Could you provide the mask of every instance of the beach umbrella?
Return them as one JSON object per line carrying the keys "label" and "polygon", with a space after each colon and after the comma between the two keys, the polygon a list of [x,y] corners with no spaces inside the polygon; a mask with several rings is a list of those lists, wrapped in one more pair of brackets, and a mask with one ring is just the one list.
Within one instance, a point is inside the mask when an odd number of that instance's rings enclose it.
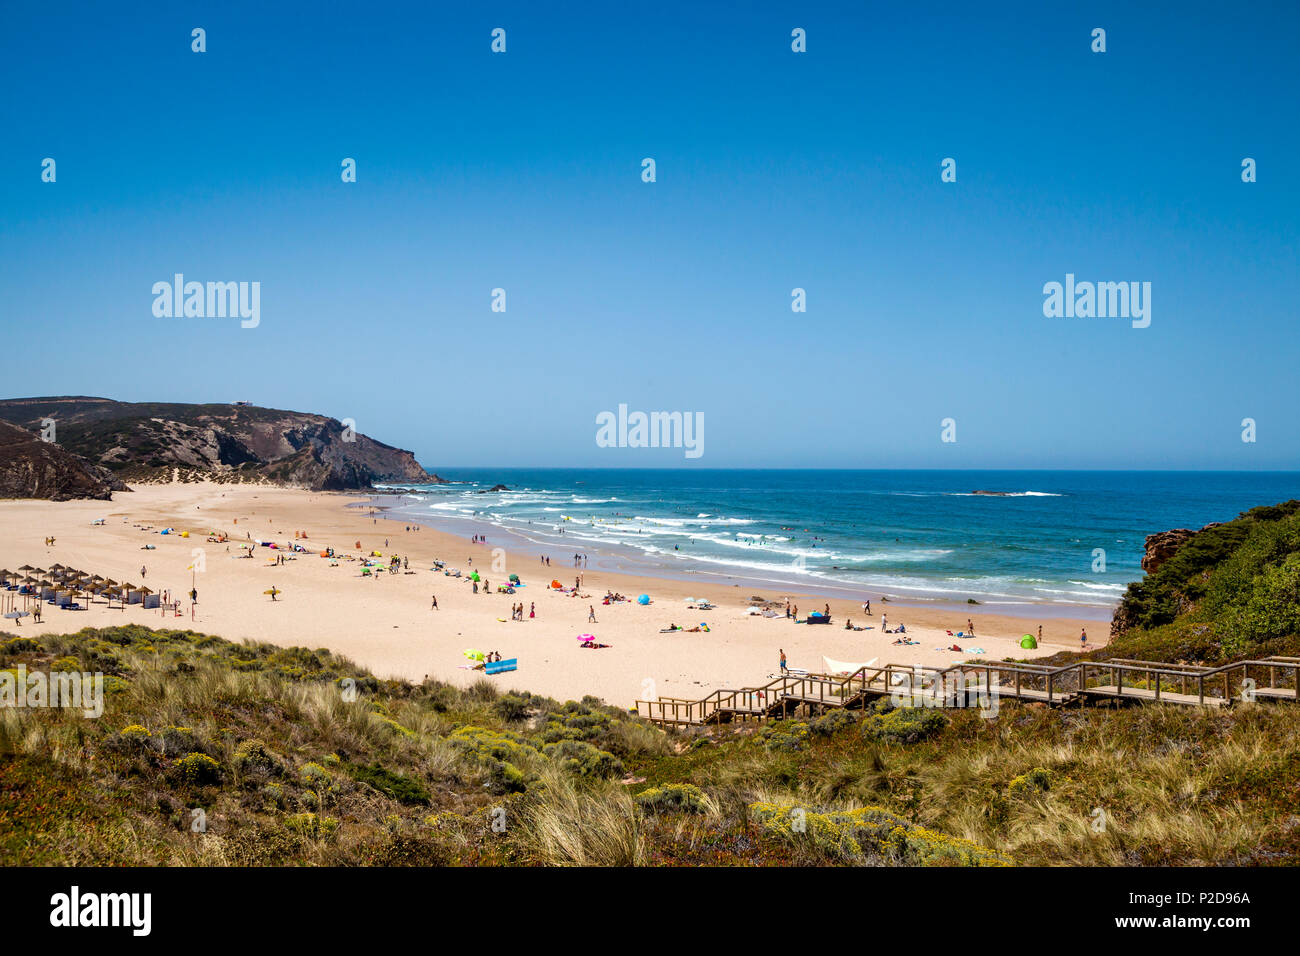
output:
{"label": "beach umbrella", "polygon": [[147,587],[141,586],[138,590],[143,594],[151,594],[155,592]]}
{"label": "beach umbrella", "polygon": [[466,649],[463,653],[466,658],[472,660],[482,662],[484,661],[485,657],[484,653],[476,649]]}
{"label": "beach umbrella", "polygon": [[595,640],[595,636],[591,634],[581,634],[577,636],[577,640],[584,642],[593,641]]}
{"label": "beach umbrella", "polygon": [[642,605],[648,605],[650,602],[650,597],[646,594],[642,594],[637,598],[637,602]]}
{"label": "beach umbrella", "polygon": [[18,568],[18,571],[23,572],[30,572],[36,569],[29,565],[23,565]]}
{"label": "beach umbrella", "polygon": [[471,580],[476,582],[481,580],[480,576],[478,572],[473,572],[470,576]]}
{"label": "beach umbrella", "polygon": [[509,580],[513,582],[518,583],[520,579],[517,574],[509,574]]}

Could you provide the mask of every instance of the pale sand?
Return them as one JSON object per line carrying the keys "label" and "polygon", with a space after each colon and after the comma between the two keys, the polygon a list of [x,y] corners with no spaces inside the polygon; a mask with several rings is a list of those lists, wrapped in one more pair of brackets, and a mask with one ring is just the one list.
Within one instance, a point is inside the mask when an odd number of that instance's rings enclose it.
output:
{"label": "pale sand", "polygon": [[[0,567],[65,565],[140,585],[140,566],[148,566],[146,585],[182,599],[182,617],[132,607],[111,610],[101,601],[82,613],[43,606],[43,623],[0,621],[0,629],[31,636],[132,622],[158,627],[190,628],[234,640],[257,639],[285,646],[327,647],[386,677],[435,678],[465,686],[482,674],[460,668],[466,647],[519,658],[518,671],[489,678],[500,685],[572,700],[590,694],[622,707],[648,696],[700,697],[715,689],[761,684],[777,671],[779,648],[785,649],[791,667],[821,671],[823,655],[839,661],[942,665],[972,657],[943,649],[973,616],[978,638],[956,640],[963,648],[984,647],[977,659],[1042,656],[1079,648],[1080,627],[1087,626],[1094,645],[1105,643],[1105,623],[1071,618],[1022,618],[873,603],[873,617],[865,620],[860,602],[830,600],[834,624],[811,626],[745,614],[751,593],[778,600],[787,595],[747,587],[684,582],[584,571],[584,599],[576,599],[546,588],[552,577],[571,587],[578,572],[555,556],[552,568],[541,568],[536,557],[506,555],[506,569],[492,571],[492,547],[471,545],[465,538],[423,529],[416,532],[345,505],[367,498],[263,487],[177,484],[139,487],[108,502],[0,501]],[[334,566],[316,554],[329,546],[348,554],[359,538],[364,549],[409,556],[411,573],[361,578],[359,562]],[[311,553],[278,567],[267,564],[279,552],[258,546],[253,559],[235,559],[245,535],[292,543],[295,530],[306,530]],[[470,557],[495,590],[474,595],[468,582],[429,570],[434,557],[468,573]],[[193,548],[204,548],[206,569],[195,577],[200,600],[192,622],[188,599]],[[903,622],[918,646],[896,646],[879,630],[881,609],[892,627]],[[652,605],[600,603],[607,589],[633,597],[648,592]],[[537,619],[510,622],[510,606],[519,601],[537,605]],[[1021,650],[1018,638],[1043,625],[1044,639],[1037,651]],[[657,633],[670,623],[691,626],[707,620],[710,633]],[[824,607],[825,598],[791,595],[801,614]],[[494,591],[515,572],[527,584],[513,596]],[[719,607],[710,613],[686,609],[685,597],[708,598]],[[581,649],[575,637],[588,631],[611,648]],[[228,532],[231,546],[206,542],[210,528]],[[856,624],[872,624],[871,631],[844,631],[845,614]],[[153,533],[166,526],[192,532],[189,538]],[[284,591],[275,602],[262,593],[273,586]],[[588,606],[594,604],[598,623],[588,624]],[[440,611],[430,610],[430,595],[437,594]],[[135,524],[152,524],[154,532],[144,533]]]}

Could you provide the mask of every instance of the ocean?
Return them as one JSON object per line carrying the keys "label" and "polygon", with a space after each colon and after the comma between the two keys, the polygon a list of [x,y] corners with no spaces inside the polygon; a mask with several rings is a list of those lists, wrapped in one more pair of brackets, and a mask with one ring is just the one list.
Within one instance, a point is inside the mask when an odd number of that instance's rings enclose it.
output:
{"label": "ocean", "polygon": [[[482,534],[509,551],[550,555],[553,575],[564,580],[576,554],[587,554],[587,567],[731,584],[736,582],[836,596],[969,606],[967,600],[1014,613],[1093,612],[1084,616],[1106,617],[1128,583],[1139,578],[1146,534],[1228,520],[1248,508],[1300,496],[1300,473],[1189,472],[597,469],[440,468],[437,473],[457,484],[421,486],[383,501],[389,517],[463,535]],[[499,483],[509,491],[487,491]]]}

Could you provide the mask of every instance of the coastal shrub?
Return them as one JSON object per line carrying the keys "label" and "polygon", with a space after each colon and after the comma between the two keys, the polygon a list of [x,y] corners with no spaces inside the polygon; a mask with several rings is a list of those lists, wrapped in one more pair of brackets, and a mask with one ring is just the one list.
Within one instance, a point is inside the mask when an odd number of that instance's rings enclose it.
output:
{"label": "coastal shrub", "polygon": [[509,731],[496,731],[472,725],[464,725],[452,733],[448,739],[449,743],[462,754],[489,772],[489,782],[492,788],[499,792],[523,792],[527,786],[527,777],[521,768],[538,756],[538,749],[527,738]]}
{"label": "coastal shrub", "polygon": [[351,765],[346,769],[353,778],[400,802],[418,805],[427,805],[430,800],[430,793],[419,781],[397,772],[391,771],[376,763],[367,766]]}
{"label": "coastal shrub", "polygon": [[295,833],[312,837],[327,837],[333,835],[339,827],[339,821],[333,817],[325,816],[319,816],[311,811],[285,816],[284,823],[286,828]]}
{"label": "coastal shrub", "polygon": [[856,717],[849,711],[840,708],[828,711],[813,721],[809,726],[811,733],[822,736],[832,736],[840,730],[856,723]]}
{"label": "coastal shrub", "polygon": [[558,710],[547,714],[546,723],[537,736],[544,743],[553,743],[565,740],[590,741],[598,739],[607,733],[613,720],[609,714],[596,710],[584,703],[568,702]]}
{"label": "coastal shrub", "polygon": [[649,788],[636,796],[636,804],[647,812],[662,813],[678,812],[700,814],[708,812],[710,808],[710,800],[699,787],[691,784],[666,784],[659,787]]}
{"label": "coastal shrub", "polygon": [[836,861],[857,864],[869,863],[920,866],[1002,866],[1010,863],[994,851],[971,841],[952,837],[912,823],[881,807],[871,806],[843,812],[821,812],[804,807],[756,803],[748,806],[749,818],[765,829],[793,841],[806,840],[818,854]]}
{"label": "coastal shrub", "polygon": [[249,739],[240,743],[236,748],[233,759],[236,770],[243,775],[258,777],[275,777],[284,775],[285,768],[280,758],[269,749],[260,739]]}
{"label": "coastal shrub", "polygon": [[1276,505],[1253,508],[1232,521],[1200,530],[1178,547],[1154,572],[1129,585],[1114,616],[1120,630],[1157,628],[1198,606],[1201,619],[1219,621],[1231,645],[1227,650],[1233,655],[1249,650],[1250,645],[1266,638],[1296,634],[1297,630],[1291,608],[1270,598],[1279,590],[1285,594],[1288,579],[1294,580],[1293,570],[1285,566],[1300,549],[1300,501],[1292,500]]}
{"label": "coastal shrub", "polygon": [[413,738],[415,735],[414,731],[402,725],[390,717],[381,717],[379,723],[398,737],[407,738]]}
{"label": "coastal shrub", "polygon": [[620,760],[612,754],[579,740],[564,740],[545,745],[544,750],[545,755],[568,772],[577,776],[604,779],[625,774],[624,766]]}
{"label": "coastal shrub", "polygon": [[1008,785],[1008,793],[1014,797],[1026,797],[1050,790],[1052,775],[1051,771],[1040,767],[1036,767],[1026,773],[1013,778]]}
{"label": "coastal shrub", "polygon": [[763,727],[758,736],[767,751],[772,752],[793,752],[802,749],[809,736],[809,725],[804,722],[786,722],[782,721]]}
{"label": "coastal shrub", "polygon": [[308,762],[299,769],[298,776],[299,782],[305,787],[313,790],[326,791],[331,790],[333,783],[333,779],[328,770],[316,762]]}
{"label": "coastal shrub", "polygon": [[499,694],[498,687],[485,677],[480,677],[465,691],[466,698],[472,701],[488,703],[495,700]]}
{"label": "coastal shrub", "polygon": [[116,733],[108,736],[105,740],[105,746],[108,750],[121,753],[143,753],[152,746],[152,740],[150,733],[144,726],[137,724],[132,724],[124,727]]}
{"label": "coastal shrub", "polygon": [[43,650],[42,645],[34,639],[26,637],[20,636],[15,637],[8,641],[3,645],[3,651],[10,654],[29,653],[35,653]]}
{"label": "coastal shrub", "polygon": [[192,729],[185,727],[170,726],[163,729],[159,734],[154,736],[165,756],[176,756],[201,751],[196,735]]}
{"label": "coastal shrub", "polygon": [[460,701],[460,694],[458,690],[450,685],[439,682],[432,682],[432,686],[426,684],[424,694],[425,698],[434,712],[439,713],[445,713],[458,705]]}
{"label": "coastal shrub", "polygon": [[193,785],[202,785],[217,784],[221,782],[223,775],[221,765],[209,755],[195,752],[179,759],[176,764],[176,769],[180,777],[185,783]]}
{"label": "coastal shrub", "polygon": [[1239,605],[1226,615],[1224,631],[1235,644],[1231,653],[1245,652],[1251,644],[1282,636],[1300,634],[1300,551],[1290,555],[1279,564],[1263,569],[1238,596]]}
{"label": "coastal shrub", "polygon": [[52,661],[49,666],[50,673],[79,673],[81,669],[80,661],[76,658],[71,656],[63,656]]}
{"label": "coastal shrub", "polygon": [[903,707],[868,716],[863,722],[862,733],[866,739],[885,743],[912,744],[929,738],[941,732],[948,725],[948,718],[940,709]]}
{"label": "coastal shrub", "polygon": [[518,693],[510,692],[501,697],[493,704],[493,710],[500,719],[506,722],[511,723],[522,721],[529,715],[530,703],[527,697]]}

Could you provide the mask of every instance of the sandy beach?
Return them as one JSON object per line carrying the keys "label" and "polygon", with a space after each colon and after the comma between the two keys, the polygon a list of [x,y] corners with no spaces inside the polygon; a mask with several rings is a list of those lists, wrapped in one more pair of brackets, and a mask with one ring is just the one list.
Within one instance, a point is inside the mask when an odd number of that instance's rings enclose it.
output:
{"label": "sandy beach", "polygon": [[[536,556],[502,554],[468,539],[370,516],[365,496],[310,492],[270,487],[180,483],[142,486],[104,501],[0,501],[0,567],[63,565],[172,593],[182,613],[107,606],[101,599],[82,612],[42,606],[43,620],[4,621],[4,630],[30,636],[126,623],[197,630],[231,639],[326,648],[351,658],[382,677],[435,678],[464,686],[482,675],[464,668],[467,647],[519,659],[518,671],[490,678],[506,689],[524,689],[565,699],[591,694],[623,707],[647,696],[698,697],[716,688],[759,684],[776,672],[781,648],[794,668],[822,671],[824,660],[942,665],[959,660],[1043,656],[1078,648],[1080,629],[1087,626],[1092,644],[1105,643],[1105,623],[1068,617],[1028,617],[873,604],[869,620],[858,602],[829,600],[833,624],[812,626],[748,614],[751,596],[793,601],[801,618],[829,602],[817,597],[575,569],[559,554],[544,568]],[[405,558],[405,571],[363,576],[357,556],[375,551]],[[491,593],[473,593],[471,582],[431,569],[435,559],[466,574],[475,569],[491,584]],[[252,559],[240,556],[250,537],[309,548],[307,555],[255,546]],[[901,646],[880,630],[882,610],[893,628],[902,622],[915,645]],[[650,595],[652,604],[601,604],[608,589],[627,596]],[[1018,639],[1042,626],[1044,638],[1037,650],[1023,650]],[[201,570],[192,574],[199,601],[191,613],[189,591],[196,549],[202,549]],[[552,578],[571,588],[582,573],[581,597],[549,589]],[[514,595],[495,592],[511,573],[525,583]],[[659,633],[671,624],[694,627],[706,621],[709,631]],[[590,632],[605,649],[582,649],[575,637]],[[689,610],[687,598],[708,599],[717,610]],[[964,629],[972,618],[977,638],[948,636]],[[511,621],[511,606],[523,601],[524,621]],[[844,630],[845,617],[870,630]],[[210,542],[209,532],[225,533],[229,542]],[[318,556],[333,547],[339,561]]]}

